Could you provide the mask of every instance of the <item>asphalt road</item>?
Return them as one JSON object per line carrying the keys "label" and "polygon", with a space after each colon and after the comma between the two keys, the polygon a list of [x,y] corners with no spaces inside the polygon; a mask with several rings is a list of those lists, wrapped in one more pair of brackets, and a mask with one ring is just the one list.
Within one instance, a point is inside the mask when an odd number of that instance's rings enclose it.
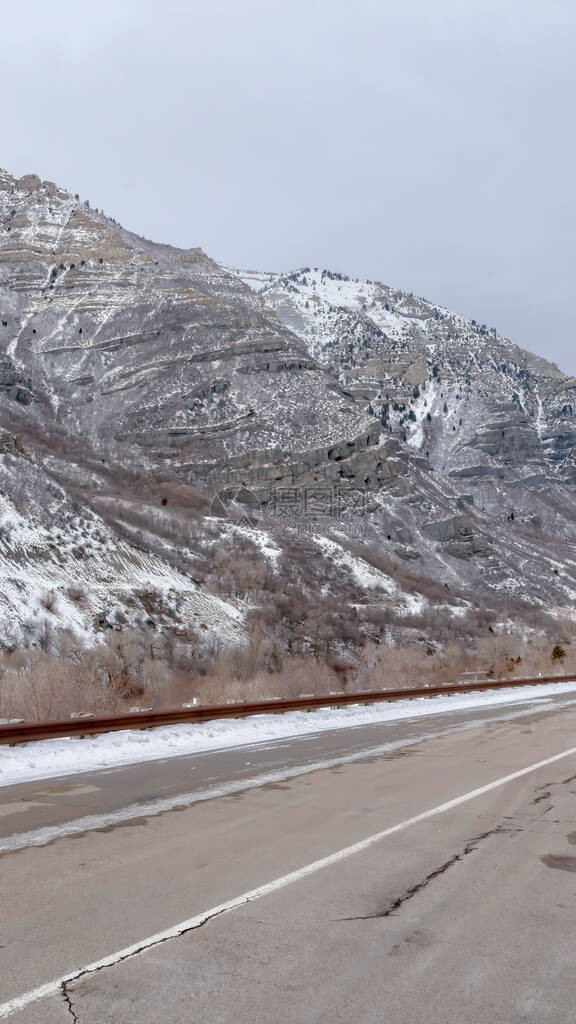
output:
{"label": "asphalt road", "polygon": [[[451,1022],[573,1022],[576,986],[573,967],[576,926],[576,752],[501,784],[507,776],[576,747],[576,706],[573,700],[539,703],[324,733],[283,742],[14,787],[0,791],[0,824],[11,849],[1,857],[0,1011],[17,1024],[135,1024],[361,1022],[447,1024]],[[61,987],[57,979],[110,957],[111,962]],[[20,1009],[11,1001],[54,981],[56,985]],[[118,964],[114,955],[155,935],[159,938],[148,950],[127,952]],[[90,827],[71,833],[68,822],[92,815]],[[158,802],[187,798],[170,811]],[[233,781],[243,787],[225,795],[221,789]],[[302,769],[302,773],[280,780],[277,775]],[[201,797],[214,785],[222,795]],[[275,780],[256,784],[268,772]],[[31,832],[42,845],[29,846]]]}
{"label": "asphalt road", "polygon": [[[124,820],[153,815],[174,804],[180,807],[243,786],[250,787],[266,779],[281,781],[292,772],[308,771],[324,765],[334,766],[356,758],[395,756],[396,749],[418,742],[424,737],[445,735],[452,731],[531,712],[550,705],[550,698],[534,698],[481,709],[453,711],[408,719],[338,729],[295,737],[106,769],[60,776],[51,779],[0,787],[0,853],[23,840],[19,838],[46,829],[58,835],[73,823],[89,818],[88,826],[110,825]],[[553,705],[576,704],[576,694],[572,691],[563,696],[553,696]]]}

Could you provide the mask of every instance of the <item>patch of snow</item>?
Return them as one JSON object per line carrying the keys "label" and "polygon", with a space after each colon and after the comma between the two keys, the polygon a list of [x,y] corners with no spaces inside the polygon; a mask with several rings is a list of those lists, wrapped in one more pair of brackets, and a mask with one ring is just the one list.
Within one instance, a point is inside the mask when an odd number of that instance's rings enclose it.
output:
{"label": "patch of snow", "polygon": [[325,555],[332,559],[335,563],[344,567],[350,571],[355,581],[359,587],[370,589],[378,588],[383,590],[390,596],[394,596],[397,588],[392,579],[384,573],[347,551],[334,541],[322,536],[314,536],[313,540],[323,551]]}
{"label": "patch of snow", "polygon": [[237,533],[245,537],[252,542],[271,563],[275,569],[282,553],[280,549],[265,531],[261,530],[241,524],[227,523],[214,517],[204,517],[209,521],[217,522],[221,532],[227,534]]}
{"label": "patch of snow", "polygon": [[546,424],[542,400],[538,390],[536,390],[537,412],[535,426],[536,424],[536,430],[540,439],[542,438],[543,429]]}
{"label": "patch of snow", "polygon": [[427,600],[421,595],[416,594],[402,593],[401,599],[405,606],[406,610],[409,614],[419,614],[427,608],[428,604]]}

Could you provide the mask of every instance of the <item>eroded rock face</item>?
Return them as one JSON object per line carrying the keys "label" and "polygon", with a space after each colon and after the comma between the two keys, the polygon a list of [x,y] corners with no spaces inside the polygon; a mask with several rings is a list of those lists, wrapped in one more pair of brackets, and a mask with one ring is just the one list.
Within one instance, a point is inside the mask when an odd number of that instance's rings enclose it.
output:
{"label": "eroded rock face", "polygon": [[264,450],[288,452],[290,468],[309,452],[322,451],[328,463],[330,449],[350,443],[356,451],[361,436],[376,438],[374,418],[365,407],[344,394],[331,375],[310,356],[300,340],[279,322],[238,278],[219,267],[199,249],[180,250],[137,237],[56,186],[31,174],[17,180],[3,172],[0,178],[0,344],[8,362],[0,366],[0,387],[13,388],[18,401],[28,400],[30,380],[39,402],[52,409],[59,423],[98,442],[115,441],[143,449],[152,461],[170,460],[201,473],[203,465],[245,457],[255,468]]}
{"label": "eroded rock face", "polygon": [[26,454],[20,438],[5,430],[0,430],[0,454],[9,454],[17,456],[21,456]]}
{"label": "eroded rock face", "polygon": [[239,272],[241,277],[275,310],[282,321],[300,334],[317,360],[334,368],[344,386],[359,399],[367,401],[386,431],[402,438],[437,470],[457,476],[500,478],[501,467],[522,469],[534,465],[570,480],[575,479],[576,421],[576,380],[563,374],[555,365],[512,344],[490,327],[476,323],[426,300],[379,283],[351,279],[345,275],[307,267],[282,275]]}
{"label": "eroded rock face", "polygon": [[425,524],[422,529],[424,536],[441,544],[444,552],[454,558],[461,559],[469,559],[475,556],[485,556],[491,551],[490,537],[475,532],[474,521],[470,515],[463,514],[449,517],[445,519]]}
{"label": "eroded rock face", "polygon": [[473,448],[509,465],[524,465],[531,461],[539,461],[542,457],[540,440],[535,426],[524,414],[512,415],[508,412],[493,420],[477,430],[467,443],[469,447]]}
{"label": "eroded rock face", "polygon": [[454,540],[458,538],[470,538],[472,535],[472,525],[470,517],[465,515],[452,516],[443,520],[429,523],[424,525],[423,530],[424,535],[434,540],[441,541],[447,541]]}
{"label": "eroded rock face", "polygon": [[26,376],[22,370],[16,367],[11,359],[6,356],[0,356],[0,391],[14,400],[24,405],[29,404],[33,398],[32,383],[30,378]]}
{"label": "eroded rock face", "polygon": [[275,491],[296,488],[311,488],[322,485],[344,492],[353,490],[378,491],[392,483],[401,474],[403,463],[395,457],[398,445],[393,441],[380,444],[379,425],[377,424],[359,437],[330,448],[320,448],[300,454],[297,458],[291,459],[290,454],[277,449],[244,458],[231,464],[211,466],[205,478],[216,488],[232,493],[238,484],[257,495],[260,502],[265,505],[271,501]]}

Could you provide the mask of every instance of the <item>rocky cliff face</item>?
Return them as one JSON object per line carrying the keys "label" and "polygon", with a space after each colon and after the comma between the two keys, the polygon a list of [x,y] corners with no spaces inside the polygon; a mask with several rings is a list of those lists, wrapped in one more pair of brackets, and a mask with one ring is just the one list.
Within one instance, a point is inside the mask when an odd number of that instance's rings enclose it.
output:
{"label": "rocky cliff face", "polygon": [[377,283],[356,280],[328,271],[306,268],[284,275],[245,273],[241,275],[265,304],[275,310],[284,323],[299,333],[320,363],[333,368],[343,386],[381,420],[383,434],[401,439],[414,452],[426,459],[431,469],[474,492],[479,502],[496,513],[502,510],[501,482],[538,492],[544,486],[574,482],[576,470],[576,379],[564,375],[555,365],[516,346],[499,335],[495,329],[464,318],[430,302]]}
{"label": "rocky cliff face", "polygon": [[[391,490],[403,498],[402,521],[410,525],[411,545],[396,546],[390,554],[416,561],[423,576],[448,580],[453,568],[460,581],[476,579],[476,586],[538,600],[546,593],[548,603],[570,604],[574,596],[572,573],[566,560],[576,537],[574,514],[576,380],[563,374],[554,364],[507,341],[494,328],[471,321],[429,301],[375,282],[363,281],[325,270],[306,267],[284,274],[238,272],[264,304],[304,340],[312,356],[336,374],[343,388],[382,423],[381,444],[395,440],[406,468]],[[378,533],[377,545],[391,545],[384,523],[371,516],[371,525]],[[464,518],[457,511],[464,505],[468,511]]]}
{"label": "rocky cliff face", "polygon": [[344,395],[334,378],[309,356],[301,341],[258,302],[243,283],[210,260],[199,248],[184,251],[138,238],[61,189],[32,175],[16,180],[3,172],[0,182],[0,337],[6,358],[29,374],[35,404],[50,410],[56,421],[95,440],[112,440],[145,450],[151,459],[197,464],[275,448],[297,453],[364,433],[373,418]]}
{"label": "rocky cliff face", "polygon": [[[62,615],[54,627],[91,634],[105,621],[147,621],[152,629],[202,630],[213,647],[241,641],[255,602],[253,584],[241,586],[215,567],[231,559],[240,537],[278,591],[285,579],[298,586],[298,601],[330,593],[344,620],[362,618],[362,609],[373,606],[399,629],[434,633],[424,620],[440,609],[457,630],[471,612],[508,620],[538,605],[567,616],[576,595],[575,380],[504,339],[493,329],[386,286],[308,268],[284,275],[234,272],[219,266],[199,249],[180,250],[135,236],[75,196],[30,174],[18,180],[0,173],[0,483],[4,605],[0,612],[0,645],[17,619],[21,635],[29,620],[11,588],[21,565],[26,565],[25,602],[37,609],[40,594],[59,592]],[[69,596],[77,575],[87,590],[82,600]],[[164,596],[146,597],[145,581]]]}
{"label": "rocky cliff face", "polygon": [[322,364],[333,368],[342,382],[355,396],[369,403],[389,431],[403,436],[414,449],[427,454],[433,466],[444,471],[463,468],[471,478],[476,464],[482,477],[488,466],[541,467],[563,479],[574,479],[576,424],[576,379],[563,374],[555,365],[512,344],[487,325],[477,323],[425,300],[378,283],[362,281],[325,270],[305,268],[284,275],[241,272],[241,276],[282,321],[302,337],[310,351]]}

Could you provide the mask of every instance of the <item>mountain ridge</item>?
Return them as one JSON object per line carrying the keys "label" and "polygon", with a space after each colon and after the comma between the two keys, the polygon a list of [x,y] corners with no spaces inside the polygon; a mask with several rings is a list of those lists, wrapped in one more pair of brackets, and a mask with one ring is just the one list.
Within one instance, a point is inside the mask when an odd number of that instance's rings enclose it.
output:
{"label": "mountain ridge", "polygon": [[[411,400],[410,389],[428,386],[441,376],[443,387],[447,392],[457,386],[469,388],[475,379],[477,393],[496,399],[517,418],[518,411],[524,413],[537,432],[544,459],[573,475],[575,378],[563,373],[555,364],[502,337],[497,331],[425,300],[376,282],[367,282],[331,272],[305,268],[280,275],[237,271],[242,277],[288,326],[300,333],[318,360],[334,365],[342,382],[377,407],[384,422],[407,427],[403,432],[414,446],[416,430],[402,415]],[[543,413],[542,398],[552,406],[548,419]],[[416,417],[419,428],[423,417]]]}
{"label": "mountain ridge", "polygon": [[[492,329],[395,288],[306,267],[284,275],[232,272],[196,248],[184,250],[140,238],[62,189],[31,174],[19,179],[0,173],[0,421],[4,549],[3,580],[12,580],[22,562],[22,544],[10,542],[10,524],[18,515],[30,569],[23,589],[35,613],[56,632],[66,630],[93,644],[108,629],[144,628],[207,656],[227,646],[247,644],[264,617],[269,642],[284,650],[305,650],[318,643],[319,620],[329,649],[345,652],[366,641],[435,643],[491,628],[534,631],[534,607],[542,622],[569,618],[576,593],[575,381],[541,358],[507,342]],[[13,596],[0,608],[0,644],[40,641],[20,627],[34,617],[16,609]],[[81,599],[68,599],[79,557],[87,560],[81,576],[101,581]],[[60,596],[61,616],[41,603],[54,591]],[[76,537],[75,514],[88,538]],[[109,559],[118,566],[118,580],[110,575]]]}

